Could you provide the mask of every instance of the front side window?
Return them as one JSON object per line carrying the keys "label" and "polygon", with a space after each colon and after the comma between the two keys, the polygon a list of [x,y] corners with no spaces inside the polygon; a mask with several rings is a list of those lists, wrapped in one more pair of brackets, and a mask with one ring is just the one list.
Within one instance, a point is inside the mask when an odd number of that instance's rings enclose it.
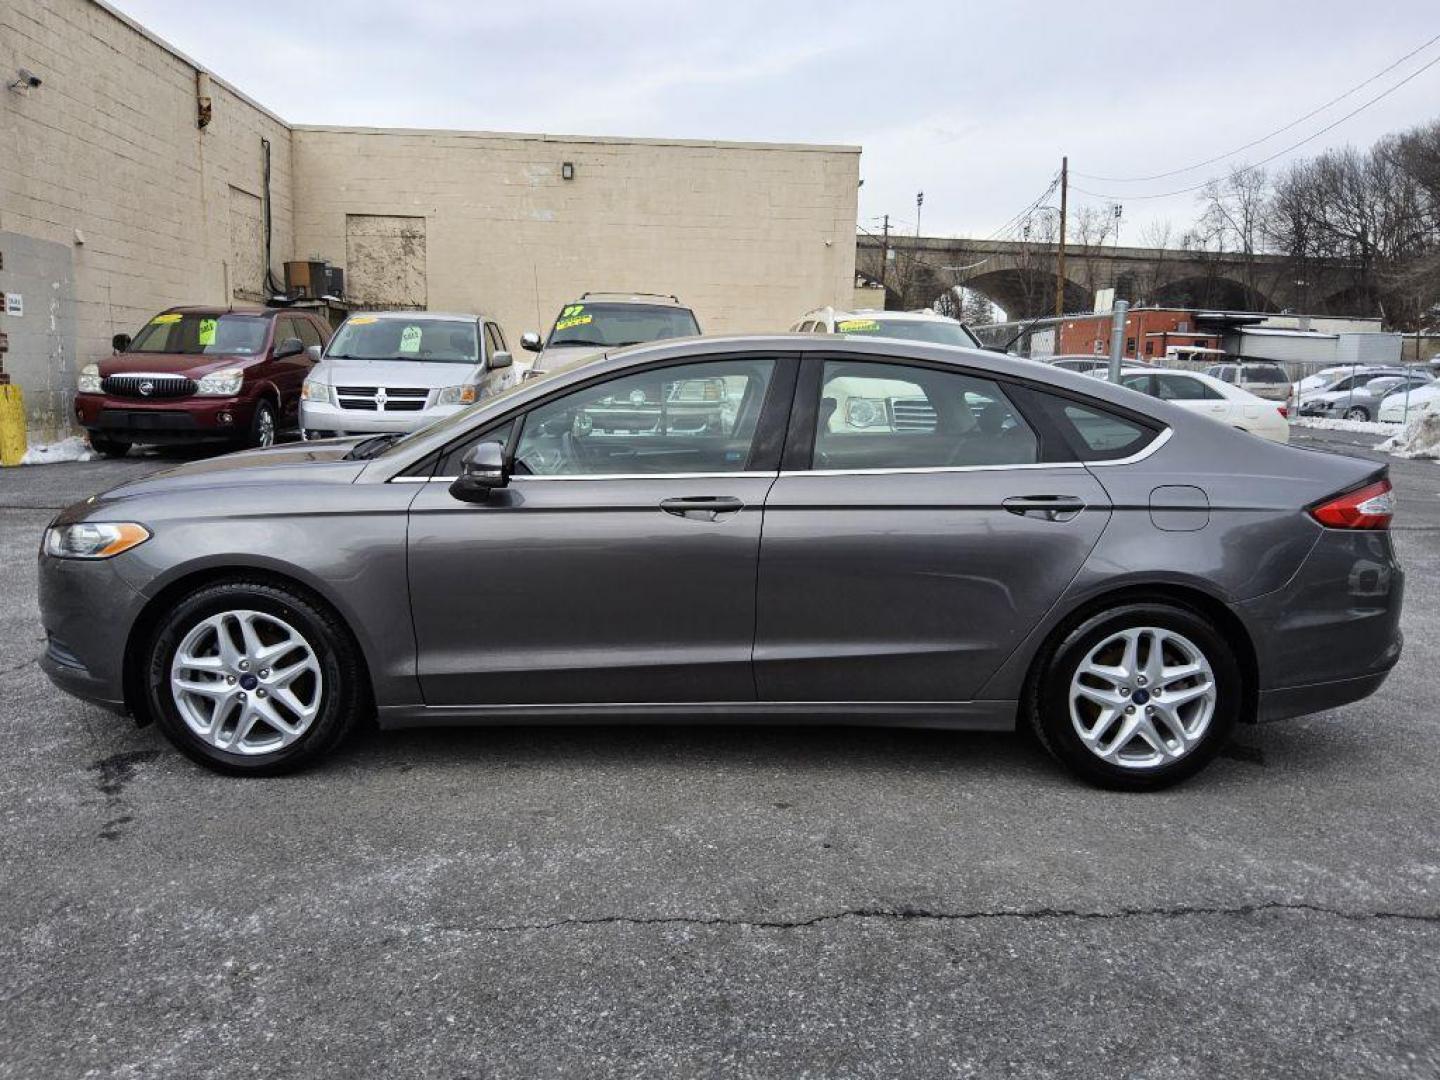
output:
{"label": "front side window", "polygon": [[441,362],[474,365],[479,361],[479,344],[476,326],[473,322],[427,318],[418,314],[401,318],[384,318],[362,315],[349,318],[333,338],[327,356],[336,359]]}
{"label": "front side window", "polygon": [[255,355],[263,350],[269,321],[268,316],[227,314],[211,315],[172,312],[157,315],[138,332],[126,352],[196,355]]}
{"label": "front side window", "polygon": [[812,464],[818,469],[928,468],[1035,463],[1038,459],[1038,438],[996,382],[962,373],[904,365],[868,362],[826,361],[823,369]]}
{"label": "front side window", "polygon": [[677,306],[628,303],[592,303],[583,301],[566,306],[559,314],[546,344],[547,349],[563,346],[618,347],[652,341],[696,335],[700,332],[693,314],[689,309]]}
{"label": "front side window", "polygon": [[515,455],[515,473],[564,476],[736,472],[745,470],[775,363],[773,359],[736,358],[652,369],[618,377],[574,391],[537,407],[526,414]]}

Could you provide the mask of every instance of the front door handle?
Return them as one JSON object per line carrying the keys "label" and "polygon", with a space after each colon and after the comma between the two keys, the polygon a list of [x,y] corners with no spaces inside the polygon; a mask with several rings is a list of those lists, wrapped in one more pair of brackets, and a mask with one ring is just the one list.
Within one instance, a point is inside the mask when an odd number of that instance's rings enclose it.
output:
{"label": "front door handle", "polygon": [[1051,521],[1068,521],[1080,513],[1086,505],[1083,499],[1074,496],[1060,495],[1036,495],[1032,496],[1016,496],[1003,499],[1002,507],[1009,512],[1021,516],[1036,517]]}
{"label": "front door handle", "polygon": [[713,521],[719,520],[722,516],[735,513],[744,508],[744,501],[734,496],[690,496],[669,498],[662,500],[659,505],[661,510],[669,514],[694,520]]}

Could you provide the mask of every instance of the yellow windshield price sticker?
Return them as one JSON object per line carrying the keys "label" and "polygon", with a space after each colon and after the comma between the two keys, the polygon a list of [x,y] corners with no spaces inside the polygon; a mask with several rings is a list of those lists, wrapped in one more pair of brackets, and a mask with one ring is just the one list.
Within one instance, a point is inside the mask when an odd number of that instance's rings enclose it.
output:
{"label": "yellow windshield price sticker", "polygon": [[362,316],[349,319],[350,325],[366,325],[376,323],[377,319],[371,316]]}
{"label": "yellow windshield price sticker", "polygon": [[575,317],[583,313],[584,309],[584,305],[575,304],[577,305],[567,305],[560,314],[559,319],[562,320]]}
{"label": "yellow windshield price sticker", "polygon": [[177,323],[181,321],[182,315],[178,313],[170,313],[158,315],[152,319],[152,324],[163,325],[167,325]]}
{"label": "yellow windshield price sticker", "polygon": [[211,346],[215,344],[218,321],[214,318],[200,319],[198,337],[198,343],[202,346]]}
{"label": "yellow windshield price sticker", "polygon": [[409,325],[404,327],[401,334],[399,348],[400,352],[413,354],[420,352],[422,337],[422,331],[419,326]]}
{"label": "yellow windshield price sticker", "polygon": [[587,314],[572,316],[568,318],[563,317],[557,321],[555,328],[558,332],[577,326],[589,324],[592,322],[592,316]]}
{"label": "yellow windshield price sticker", "polygon": [[880,324],[874,319],[851,319],[838,322],[836,326],[837,332],[844,333],[874,331],[880,329]]}

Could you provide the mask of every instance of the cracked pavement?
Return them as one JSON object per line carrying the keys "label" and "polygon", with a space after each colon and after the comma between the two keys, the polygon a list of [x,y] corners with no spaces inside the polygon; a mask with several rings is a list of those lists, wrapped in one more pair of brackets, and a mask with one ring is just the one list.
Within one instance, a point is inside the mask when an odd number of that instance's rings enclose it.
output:
{"label": "cracked pavement", "polygon": [[[0,1077],[464,1076],[1041,1077],[1434,1077],[1440,1073],[1440,750],[1434,671],[1440,670],[1440,465],[1392,462],[1403,511],[1396,541],[1409,574],[1405,659],[1378,696],[1334,713],[1242,731],[1228,753],[1187,786],[1153,796],[1125,796],[1080,787],[1016,736],[832,728],[556,727],[362,734],[325,766],[301,776],[245,782],[211,775],[174,754],[158,735],[58,694],[32,661],[40,646],[32,560],[49,510],[166,462],[145,459],[0,471],[0,815],[0,901]],[[1367,437],[1316,431],[1304,439],[1363,452]]]}

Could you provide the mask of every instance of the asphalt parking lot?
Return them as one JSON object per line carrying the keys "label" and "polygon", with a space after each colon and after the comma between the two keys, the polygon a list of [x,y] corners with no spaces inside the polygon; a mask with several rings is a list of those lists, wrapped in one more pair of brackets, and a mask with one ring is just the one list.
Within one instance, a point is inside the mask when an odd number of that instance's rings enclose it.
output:
{"label": "asphalt parking lot", "polygon": [[[52,510],[168,460],[132,459],[0,472],[0,859],[6,928],[0,940],[0,1076],[598,1076],[1435,1077],[1440,1068],[1440,717],[1434,706],[1440,636],[1440,465],[1391,462],[1402,505],[1395,538],[1408,572],[1405,658],[1379,695],[1341,711],[1242,732],[1225,756],[1188,785],[1159,795],[1125,796],[1081,787],[1017,737],[866,729],[533,728],[364,734],[315,771],[286,779],[238,781],[208,774],[171,751],[159,735],[58,694],[41,673],[33,555]],[[1314,431],[1302,441],[1357,453],[1379,438]]]}

